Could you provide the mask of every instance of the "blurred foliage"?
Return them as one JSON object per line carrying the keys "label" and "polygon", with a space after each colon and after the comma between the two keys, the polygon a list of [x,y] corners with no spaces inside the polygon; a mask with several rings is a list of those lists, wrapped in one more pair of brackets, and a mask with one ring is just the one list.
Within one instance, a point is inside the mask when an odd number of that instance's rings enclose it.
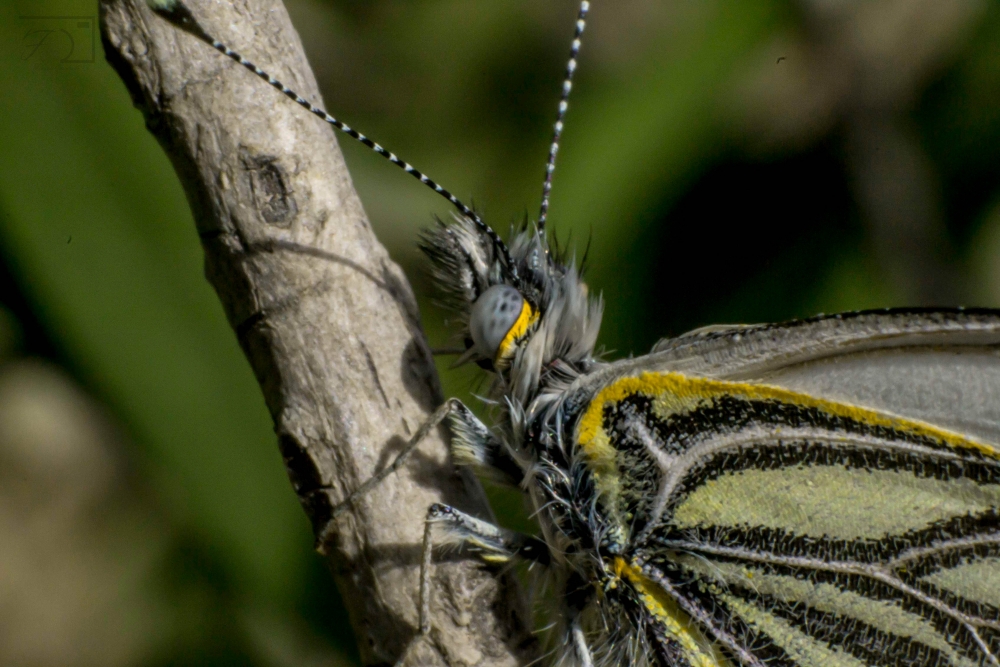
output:
{"label": "blurred foliage", "polygon": [[[85,580],[105,583],[76,597],[54,586],[32,625],[14,624],[14,607],[0,605],[0,639],[25,626],[52,640],[0,650],[0,661],[72,664],[348,664],[357,658],[347,623],[283,470],[263,401],[200,268],[202,252],[177,178],[100,52],[94,0],[16,0],[0,4],[0,394],[35,398],[0,414],[0,456],[26,456],[46,442],[66,442],[65,461],[113,459],[79,515],[92,532],[0,534],[48,557],[0,560],[0,591],[19,590],[12,582]],[[624,0],[594,3],[557,172],[550,219],[558,236],[588,255],[588,284],[608,302],[601,342],[613,357],[644,352],[657,338],[715,322],[776,320],[838,310],[929,302],[1000,306],[1000,8],[987,2],[679,2]],[[544,160],[576,2],[288,0],[330,109],[460,194],[502,231],[536,214]],[[432,346],[454,345],[415,248],[416,231],[450,210],[437,197],[352,143],[343,147],[372,223],[416,286]],[[0,525],[8,533],[34,523],[62,526],[45,508],[97,474],[75,463],[57,484],[30,468],[0,481]],[[477,369],[449,370],[441,359],[445,391],[468,399],[483,381]],[[97,592],[125,641],[105,642],[110,621],[84,611]],[[494,492],[501,516],[517,525],[517,499]],[[48,428],[65,422],[95,436],[76,440]]]}

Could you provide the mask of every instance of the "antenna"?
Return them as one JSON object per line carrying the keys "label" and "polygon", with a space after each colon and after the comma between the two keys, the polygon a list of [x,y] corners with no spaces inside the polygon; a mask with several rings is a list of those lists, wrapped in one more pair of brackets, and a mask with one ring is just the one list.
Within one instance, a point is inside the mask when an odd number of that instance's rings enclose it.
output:
{"label": "antenna", "polygon": [[556,159],[559,148],[559,144],[564,125],[563,121],[568,107],[568,100],[572,87],[572,81],[577,65],[577,58],[581,45],[581,38],[585,28],[587,14],[589,10],[590,4],[587,0],[582,0],[579,10],[565,76],[563,83],[552,140],[545,172],[539,218],[536,226],[539,235],[544,239],[546,223]]}
{"label": "antenna", "polygon": [[471,209],[450,192],[411,165],[366,136],[307,100],[258,66],[207,33],[197,22],[190,10],[179,0],[147,0],[147,3],[154,12],[210,45],[222,54],[240,64],[299,105],[394,164],[452,203],[460,213],[473,221],[490,239],[505,261],[514,279],[518,280],[517,270],[506,245],[496,232]]}

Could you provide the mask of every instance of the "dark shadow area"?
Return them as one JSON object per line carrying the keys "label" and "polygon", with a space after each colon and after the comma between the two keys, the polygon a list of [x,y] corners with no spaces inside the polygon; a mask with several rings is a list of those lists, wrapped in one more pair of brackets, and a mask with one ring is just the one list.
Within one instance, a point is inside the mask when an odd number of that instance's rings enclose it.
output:
{"label": "dark shadow area", "polygon": [[641,288],[635,292],[629,310],[638,313],[627,339],[607,342],[614,348],[642,355],[659,339],[710,324],[779,321],[813,314],[801,309],[843,249],[863,241],[863,233],[857,221],[845,175],[831,143],[823,143],[807,152],[768,162],[751,161],[735,156],[711,166],[677,202],[667,202],[655,217],[659,222],[647,228],[632,247],[629,261],[622,266],[623,279]]}

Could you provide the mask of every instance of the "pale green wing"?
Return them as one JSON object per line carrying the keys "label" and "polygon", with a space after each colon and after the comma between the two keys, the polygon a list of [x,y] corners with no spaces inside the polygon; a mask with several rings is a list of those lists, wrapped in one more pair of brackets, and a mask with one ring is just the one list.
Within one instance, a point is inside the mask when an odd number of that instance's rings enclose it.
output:
{"label": "pale green wing", "polygon": [[[592,396],[578,425],[577,440],[627,540],[627,560],[619,568],[632,583],[634,613],[667,664],[729,664],[840,667],[919,665],[1000,666],[1000,454],[998,432],[1000,313],[959,311],[944,313],[869,313],[783,325],[731,328],[687,336],[662,343],[653,355],[608,366],[587,379]],[[715,649],[691,639],[701,634],[712,639]]]}

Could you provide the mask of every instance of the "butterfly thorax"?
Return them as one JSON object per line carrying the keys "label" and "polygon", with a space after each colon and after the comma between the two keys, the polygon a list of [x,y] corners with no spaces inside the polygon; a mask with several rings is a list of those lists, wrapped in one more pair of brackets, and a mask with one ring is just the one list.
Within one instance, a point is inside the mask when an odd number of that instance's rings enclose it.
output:
{"label": "butterfly thorax", "polygon": [[447,306],[455,311],[467,349],[460,362],[471,361],[494,373],[490,394],[498,407],[497,432],[526,472],[520,484],[531,491],[548,536],[558,549],[589,551],[603,538],[588,517],[598,510],[587,499],[593,476],[575,449],[571,432],[579,409],[565,403],[567,389],[599,365],[593,354],[602,314],[601,298],[592,298],[576,267],[536,233],[524,229],[515,234],[508,247],[499,245],[470,218],[457,216],[453,222],[443,223],[423,235],[422,246],[432,261],[433,273]]}

